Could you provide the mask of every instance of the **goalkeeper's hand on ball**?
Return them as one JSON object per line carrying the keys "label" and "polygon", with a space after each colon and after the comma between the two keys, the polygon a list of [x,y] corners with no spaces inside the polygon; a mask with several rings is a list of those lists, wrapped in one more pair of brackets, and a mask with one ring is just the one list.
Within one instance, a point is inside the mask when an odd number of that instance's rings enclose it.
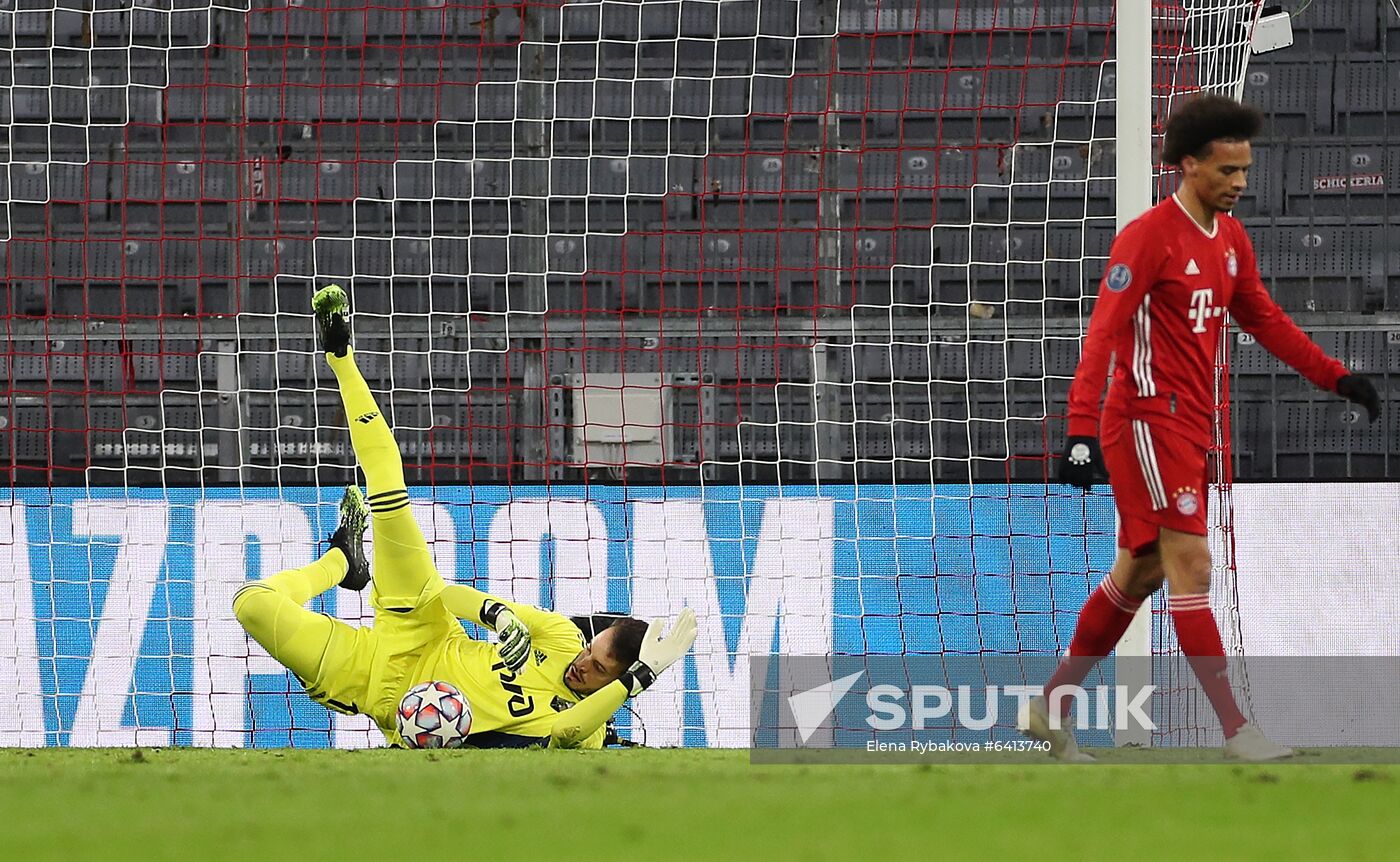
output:
{"label": "goalkeeper's hand on ball", "polygon": [[697,633],[694,610],[687,608],[680,613],[667,636],[662,636],[664,621],[656,620],[651,622],[643,638],[638,659],[620,678],[629,691],[630,696],[638,695],[652,684],[658,675],[685,655],[694,643]]}
{"label": "goalkeeper's hand on ball", "polygon": [[528,661],[531,651],[531,637],[528,627],[507,607],[498,603],[492,603],[482,612],[483,621],[492,627],[498,637],[498,652],[503,662],[512,673],[520,671]]}

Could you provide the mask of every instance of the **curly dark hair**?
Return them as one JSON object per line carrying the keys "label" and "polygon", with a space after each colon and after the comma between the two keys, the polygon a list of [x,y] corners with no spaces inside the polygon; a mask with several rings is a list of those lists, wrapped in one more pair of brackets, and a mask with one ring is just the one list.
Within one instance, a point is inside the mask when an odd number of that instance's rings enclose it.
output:
{"label": "curly dark hair", "polygon": [[630,667],[638,659],[642,642],[648,628],[648,623],[629,617],[622,617],[615,620],[609,628],[616,630],[610,650],[613,658],[619,661],[624,668]]}
{"label": "curly dark hair", "polygon": [[1247,141],[1259,134],[1263,124],[1263,116],[1258,110],[1227,97],[1214,94],[1200,94],[1192,97],[1170,114],[1166,124],[1165,137],[1161,158],[1164,164],[1180,166],[1185,157],[1208,158],[1213,140]]}

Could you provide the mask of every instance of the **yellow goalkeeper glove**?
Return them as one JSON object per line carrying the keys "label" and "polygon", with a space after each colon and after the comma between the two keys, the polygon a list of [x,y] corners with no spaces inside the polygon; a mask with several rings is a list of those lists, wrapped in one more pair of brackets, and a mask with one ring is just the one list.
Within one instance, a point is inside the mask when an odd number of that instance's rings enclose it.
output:
{"label": "yellow goalkeeper glove", "polygon": [[482,620],[496,632],[498,640],[498,652],[503,662],[512,673],[520,671],[528,661],[531,651],[531,636],[528,628],[506,605],[496,602],[487,602],[481,613]]}

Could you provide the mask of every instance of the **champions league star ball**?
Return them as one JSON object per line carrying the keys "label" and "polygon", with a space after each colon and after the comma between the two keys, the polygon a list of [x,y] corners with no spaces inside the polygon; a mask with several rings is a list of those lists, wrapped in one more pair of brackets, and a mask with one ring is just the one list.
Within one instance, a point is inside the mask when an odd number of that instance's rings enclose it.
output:
{"label": "champions league star ball", "polygon": [[415,686],[403,697],[396,715],[397,730],[407,746],[416,749],[456,748],[464,746],[472,723],[472,715],[470,705],[464,695],[453,685],[440,681],[428,681]]}

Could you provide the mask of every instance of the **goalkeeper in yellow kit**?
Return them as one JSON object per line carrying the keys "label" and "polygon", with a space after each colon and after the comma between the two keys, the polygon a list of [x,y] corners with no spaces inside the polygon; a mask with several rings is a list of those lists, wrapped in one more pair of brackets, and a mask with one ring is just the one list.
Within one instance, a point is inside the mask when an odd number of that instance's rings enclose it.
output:
{"label": "goalkeeper in yellow kit", "polygon": [[[340,525],[330,539],[330,549],[314,563],[244,585],[233,599],[234,614],[249,634],[300,680],[313,700],[340,713],[370,715],[392,744],[402,746],[394,718],[401,699],[412,686],[431,679],[450,682],[465,694],[474,713],[468,746],[602,748],[607,722],[628,697],[639,694],[667,667],[685,655],[697,635],[693,611],[683,610],[668,636],[661,638],[662,623],[620,618],[588,642],[570,618],[538,608],[499,599],[464,585],[447,585],[436,570],[426,542],[412,514],[397,444],[353,358],[348,297],[342,288],[332,284],[315,293],[313,305],[322,348],[337,379],[355,451],[367,478],[368,504],[356,486],[348,487],[340,506]],[[303,607],[311,598],[337,585],[355,591],[371,585],[374,626],[356,628]],[[497,632],[499,644],[469,638],[459,622],[464,618]],[[373,579],[361,543],[367,524],[372,524],[374,543]]]}

